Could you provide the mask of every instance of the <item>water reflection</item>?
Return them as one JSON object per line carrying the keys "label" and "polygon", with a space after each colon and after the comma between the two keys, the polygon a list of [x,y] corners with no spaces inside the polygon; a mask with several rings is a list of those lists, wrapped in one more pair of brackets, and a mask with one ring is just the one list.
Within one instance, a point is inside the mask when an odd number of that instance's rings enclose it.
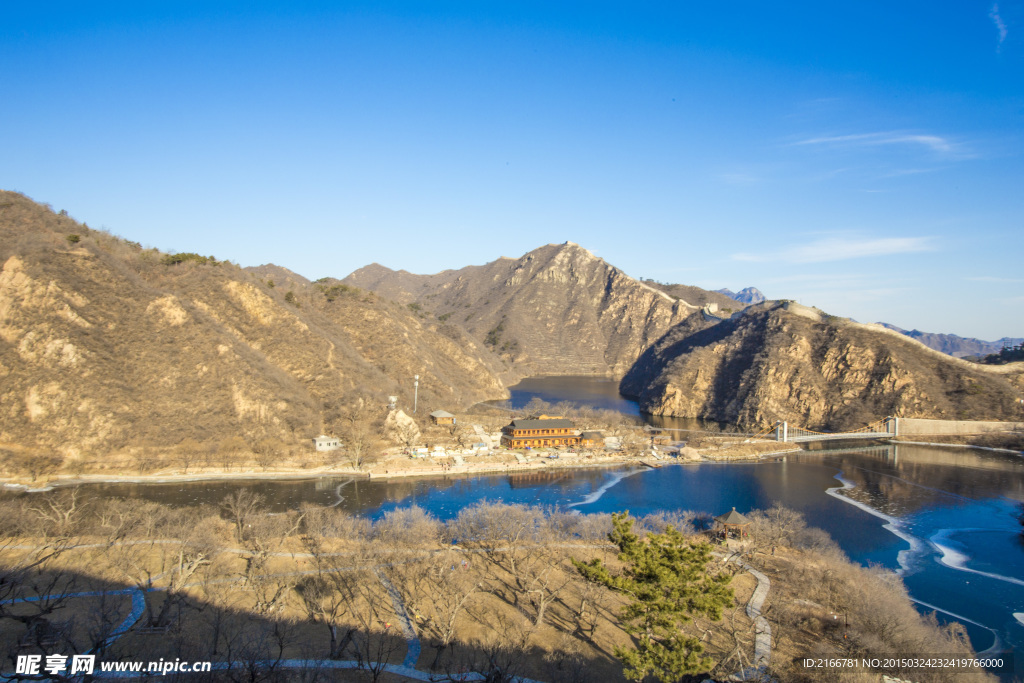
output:
{"label": "water reflection", "polygon": [[554,404],[566,401],[575,405],[586,406],[602,410],[610,410],[629,415],[640,416],[638,403],[621,395],[618,389],[618,381],[601,377],[587,376],[549,376],[525,378],[516,385],[510,388],[511,398],[506,402],[492,402],[496,404],[506,404],[515,409],[522,409],[535,398]]}
{"label": "water reflection", "polygon": [[608,410],[641,418],[643,422],[659,428],[689,431],[736,431],[735,425],[700,419],[650,415],[640,411],[638,402],[619,394],[619,381],[593,376],[548,376],[526,378],[509,388],[511,396],[507,401],[492,401],[491,404],[505,406],[517,410],[523,409],[535,398],[551,404],[568,403],[578,407],[583,406],[600,410]]}

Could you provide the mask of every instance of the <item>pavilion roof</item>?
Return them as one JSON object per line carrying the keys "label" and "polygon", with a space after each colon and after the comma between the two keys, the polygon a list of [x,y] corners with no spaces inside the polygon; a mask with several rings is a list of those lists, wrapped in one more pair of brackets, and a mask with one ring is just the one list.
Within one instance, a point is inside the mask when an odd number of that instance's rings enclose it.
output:
{"label": "pavilion roof", "polygon": [[749,519],[740,513],[737,512],[734,506],[731,511],[725,514],[715,517],[715,521],[725,525],[746,525],[751,523]]}

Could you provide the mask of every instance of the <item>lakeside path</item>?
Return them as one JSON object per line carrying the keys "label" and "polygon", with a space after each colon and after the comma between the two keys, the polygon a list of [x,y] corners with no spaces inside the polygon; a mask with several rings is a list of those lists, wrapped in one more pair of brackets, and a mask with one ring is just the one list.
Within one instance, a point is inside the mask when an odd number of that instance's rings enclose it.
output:
{"label": "lakeside path", "polygon": [[305,480],[326,477],[348,477],[374,480],[495,474],[533,473],[569,469],[582,469],[642,466],[656,468],[667,465],[707,462],[742,461],[768,459],[800,451],[799,447],[756,453],[741,452],[731,453],[729,448],[701,449],[695,458],[632,456],[620,454],[574,455],[561,454],[556,460],[538,453],[519,462],[511,452],[488,456],[472,456],[460,464],[451,463],[451,458],[403,458],[384,461],[367,470],[347,467],[234,468],[230,469],[212,468],[186,472],[165,471],[146,474],[122,474],[106,473],[53,476],[43,483],[34,483],[8,478],[1,483],[4,489],[31,492],[44,492],[60,487],[94,484],[165,484],[213,481],[257,481]]}

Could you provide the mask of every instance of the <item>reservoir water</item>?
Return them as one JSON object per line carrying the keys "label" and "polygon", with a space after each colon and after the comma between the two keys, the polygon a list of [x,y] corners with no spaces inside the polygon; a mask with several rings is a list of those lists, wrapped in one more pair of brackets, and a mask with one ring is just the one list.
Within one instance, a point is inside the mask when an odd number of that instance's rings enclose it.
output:
{"label": "reservoir water", "polygon": [[635,417],[652,426],[674,429],[689,430],[736,431],[734,425],[699,419],[656,416],[640,412],[638,402],[620,394],[618,380],[591,376],[544,376],[527,378],[509,388],[511,396],[507,401],[493,401],[489,403],[519,410],[527,407],[534,398],[556,406],[563,403],[579,407],[584,406],[601,410],[609,410]]}
{"label": "reservoir water", "polygon": [[514,409],[523,409],[532,399],[537,398],[549,403],[556,404],[564,401],[579,406],[587,406],[603,410],[610,410],[637,417],[641,415],[637,402],[619,394],[618,381],[610,379],[590,376],[546,376],[522,379],[517,385],[510,387],[511,396],[505,404]]}

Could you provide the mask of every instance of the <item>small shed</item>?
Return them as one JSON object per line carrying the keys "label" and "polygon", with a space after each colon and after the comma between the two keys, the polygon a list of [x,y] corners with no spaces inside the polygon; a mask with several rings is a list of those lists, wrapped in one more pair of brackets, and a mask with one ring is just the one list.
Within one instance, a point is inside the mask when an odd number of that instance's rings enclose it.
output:
{"label": "small shed", "polygon": [[431,413],[430,414],[431,421],[435,424],[442,425],[452,425],[456,424],[456,419],[454,415],[444,410],[438,410]]}
{"label": "small shed", "polygon": [[316,451],[333,451],[341,448],[341,441],[336,437],[332,437],[321,435],[313,439],[313,440]]}
{"label": "small shed", "polygon": [[600,431],[583,431],[580,436],[580,446],[585,448],[596,447],[603,447],[605,444],[604,434]]}
{"label": "small shed", "polygon": [[748,536],[748,528],[751,522],[747,517],[737,512],[734,506],[731,511],[714,518],[717,524],[723,537],[728,538],[731,532],[738,538],[742,538]]}

